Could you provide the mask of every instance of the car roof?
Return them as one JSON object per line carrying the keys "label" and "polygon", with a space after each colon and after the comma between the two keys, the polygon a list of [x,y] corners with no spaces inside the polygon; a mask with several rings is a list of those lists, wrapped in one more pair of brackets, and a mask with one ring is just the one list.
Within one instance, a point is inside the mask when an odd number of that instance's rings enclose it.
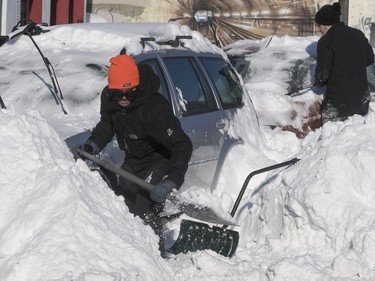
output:
{"label": "car roof", "polygon": [[130,55],[134,57],[141,57],[147,54],[157,53],[159,55],[164,57],[167,56],[171,56],[175,57],[182,56],[215,57],[227,58],[226,54],[220,49],[216,48],[210,48],[208,49],[194,46],[194,40],[193,36],[189,35],[177,35],[172,39],[162,39],[155,37],[141,37],[139,41],[142,47],[141,53],[135,54],[130,51],[129,53],[125,45],[119,54],[126,54]]}
{"label": "car roof", "polygon": [[140,58],[143,56],[153,54],[151,53],[156,53],[161,56],[164,57],[169,57],[167,56],[176,57],[184,57],[188,56],[205,57],[220,58],[224,58],[222,54],[217,53],[207,52],[197,52],[192,50],[186,49],[159,49],[157,50],[149,50],[142,53],[134,56],[135,58],[139,57]]}

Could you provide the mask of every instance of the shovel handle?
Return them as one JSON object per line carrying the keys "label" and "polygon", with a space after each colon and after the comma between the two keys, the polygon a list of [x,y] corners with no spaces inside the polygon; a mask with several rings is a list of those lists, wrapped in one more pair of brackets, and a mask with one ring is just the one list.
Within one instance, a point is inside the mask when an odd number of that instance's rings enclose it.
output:
{"label": "shovel handle", "polygon": [[112,164],[107,161],[94,156],[86,152],[79,148],[76,148],[76,151],[81,155],[90,160],[96,164],[128,180],[133,183],[138,185],[147,191],[150,192],[155,188],[152,184],[148,183],[142,179],[137,177],[130,173]]}
{"label": "shovel handle", "polygon": [[291,91],[287,93],[286,94],[286,95],[291,96],[294,94],[299,92],[300,91],[308,89],[313,87],[315,85],[311,84],[307,84],[309,85],[303,85],[294,89]]}
{"label": "shovel handle", "polygon": [[296,163],[301,159],[295,158],[292,159],[278,164],[277,164],[270,166],[251,172],[247,177],[243,185],[235,203],[233,208],[231,212],[231,216],[234,217],[235,214],[242,198],[249,182],[252,177],[258,174],[272,170],[282,167],[291,165]]}
{"label": "shovel handle", "polygon": [[[227,223],[231,225],[234,223],[230,221],[217,215],[211,208],[197,204],[188,202],[184,202],[174,195],[170,193],[166,198],[174,205],[183,213],[191,217],[196,219],[214,223],[219,224]],[[109,162],[94,156],[86,152],[79,148],[76,148],[77,153],[81,155],[95,163],[100,166],[138,185],[150,193],[154,189],[153,185],[121,169]]]}

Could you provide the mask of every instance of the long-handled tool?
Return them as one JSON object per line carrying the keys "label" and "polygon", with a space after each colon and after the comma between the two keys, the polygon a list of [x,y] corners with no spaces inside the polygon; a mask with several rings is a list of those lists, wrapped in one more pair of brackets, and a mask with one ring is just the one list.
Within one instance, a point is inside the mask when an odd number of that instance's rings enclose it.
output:
{"label": "long-handled tool", "polygon": [[[199,250],[204,250],[209,249],[229,258],[235,253],[239,240],[239,233],[236,231],[227,229],[228,225],[224,225],[223,227],[211,227],[207,224],[188,221],[189,220],[182,220],[180,228],[179,236],[175,243],[168,251],[174,254],[193,252]],[[282,167],[292,165],[300,160],[294,157],[293,159],[274,165],[254,171],[248,175],[242,187],[231,212],[231,216],[234,217],[243,196],[250,180],[255,175]]]}
{"label": "long-handled tool", "polygon": [[303,90],[305,90],[309,89],[313,87],[313,84],[305,84],[307,85],[302,85],[300,86],[296,85],[287,93],[284,95],[293,96]]}
{"label": "long-handled tool", "polygon": [[[234,225],[233,221],[229,220],[218,214],[212,209],[206,206],[202,206],[197,204],[183,201],[177,197],[177,194],[172,192],[173,193],[168,194],[167,198],[171,203],[177,207],[179,211],[191,217],[199,220],[217,224],[225,224]],[[86,152],[79,148],[76,148],[76,151],[81,155],[95,163],[101,167],[110,171],[136,184],[140,187],[144,189],[149,192],[153,190],[154,186],[141,179],[134,175],[117,167],[109,162],[94,156]]]}
{"label": "long-handled tool", "polygon": [[[176,241],[168,251],[173,254],[192,252],[209,249],[214,251],[226,257],[231,257],[236,251],[239,241],[239,234],[236,230],[227,230],[228,225],[233,225],[232,222],[222,218],[211,209],[207,207],[200,207],[191,203],[182,202],[171,193],[167,198],[184,213],[189,216],[199,220],[219,224],[223,224],[223,227],[210,226],[207,224],[189,220],[182,220],[181,222],[179,235]],[[100,166],[139,185],[149,191],[154,187],[154,186],[106,161],[98,158],[76,147],[78,153]],[[296,163],[300,160],[294,157],[294,159],[254,171],[248,175],[243,185],[231,212],[231,216],[234,216],[245,191],[250,180],[254,175]],[[222,223],[219,221],[228,221],[229,223]]]}

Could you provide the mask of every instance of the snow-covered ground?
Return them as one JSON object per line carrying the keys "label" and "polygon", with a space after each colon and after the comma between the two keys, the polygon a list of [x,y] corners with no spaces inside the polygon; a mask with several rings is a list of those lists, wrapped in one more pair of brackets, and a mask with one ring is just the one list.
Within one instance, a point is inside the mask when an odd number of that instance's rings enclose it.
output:
{"label": "snow-covered ground", "polygon": [[[250,122],[251,111],[247,105],[238,111],[228,126],[230,134],[243,139],[244,143],[230,152],[213,197],[225,213],[230,211],[245,178],[252,171],[296,157],[301,159],[297,164],[259,175],[251,180],[236,215],[239,226],[234,227],[240,234],[240,242],[236,254],[230,259],[208,251],[171,256],[164,261],[158,253],[157,238],[151,229],[138,218],[129,213],[121,198],[115,196],[97,173],[91,172],[83,161],[75,161],[64,141],[68,137],[93,127],[99,119],[99,93],[106,84],[106,66],[110,57],[117,54],[124,46],[134,54],[140,52],[139,37],[164,33],[172,38],[176,35],[193,34],[193,39],[188,47],[198,51],[220,51],[197,33],[175,24],[154,26],[140,23],[130,35],[125,25],[99,24],[79,24],[70,26],[59,26],[47,33],[33,37],[54,68],[64,97],[64,104],[69,114],[64,114],[51,93],[51,81],[42,60],[30,39],[24,35],[2,46],[0,50],[0,94],[7,106],[7,110],[0,110],[0,280],[14,281],[25,280],[83,281],[166,280],[310,280],[375,280],[375,176],[372,165],[375,161],[375,103],[370,104],[371,110],[366,117],[354,116],[345,122],[327,123],[324,127],[311,132],[302,125],[308,121],[309,108],[322,98],[318,89],[307,89],[291,96],[284,95],[290,90],[289,80],[298,79],[289,73],[303,73],[300,84],[310,83],[316,37],[298,38],[289,37],[273,38],[269,46],[265,48],[268,38],[254,42],[245,41],[231,46],[228,54],[241,54],[249,63],[243,78],[262,124],[258,132]],[[303,137],[285,129],[289,125],[296,130],[304,131]],[[257,53],[248,54],[248,47],[253,44],[258,49]],[[285,70],[296,67],[296,61],[301,67],[289,72]],[[273,130],[267,124],[281,125]],[[201,196],[209,196],[205,190]]]}

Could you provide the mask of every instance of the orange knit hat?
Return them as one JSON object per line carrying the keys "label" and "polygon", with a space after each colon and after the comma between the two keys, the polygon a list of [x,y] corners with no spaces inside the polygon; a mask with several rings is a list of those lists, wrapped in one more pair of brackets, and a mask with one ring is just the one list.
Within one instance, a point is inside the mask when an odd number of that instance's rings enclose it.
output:
{"label": "orange knit hat", "polygon": [[134,60],[130,56],[126,55],[118,55],[111,58],[110,61],[111,64],[108,71],[108,89],[130,89],[135,87],[139,85],[139,73],[138,68]]}

